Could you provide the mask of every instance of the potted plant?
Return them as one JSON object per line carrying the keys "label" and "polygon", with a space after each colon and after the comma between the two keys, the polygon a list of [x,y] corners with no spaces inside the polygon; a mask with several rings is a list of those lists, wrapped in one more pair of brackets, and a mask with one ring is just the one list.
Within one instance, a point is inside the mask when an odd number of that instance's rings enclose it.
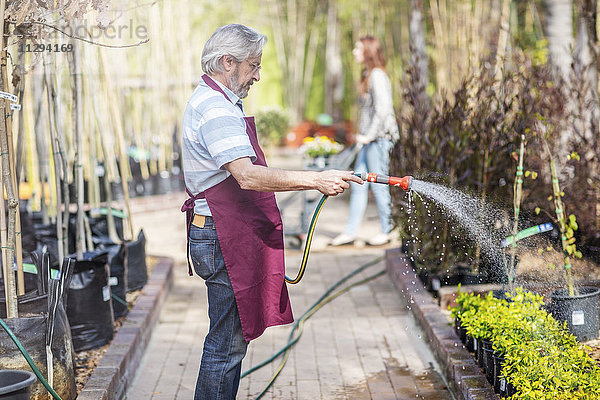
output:
{"label": "potted plant", "polygon": [[289,127],[289,116],[284,110],[279,107],[265,107],[255,114],[257,132],[264,141],[267,148],[277,147],[283,144],[284,139]]}
{"label": "potted plant", "polygon": [[318,136],[314,137],[308,137],[303,140],[303,144],[300,149],[305,157],[307,158],[307,167],[319,169],[323,169],[329,165],[329,158],[343,150],[343,145],[340,144],[325,136]]}
{"label": "potted plant", "polygon": [[[560,232],[566,282],[566,287],[552,292],[550,296],[552,300],[550,309],[553,316],[560,321],[565,321],[570,331],[576,336],[579,341],[597,339],[600,327],[599,321],[600,289],[592,287],[583,287],[577,288],[574,283],[572,271],[572,258],[582,258],[582,253],[576,249],[576,240],[574,233],[578,228],[576,217],[573,213],[567,217],[565,206],[562,200],[564,193],[561,189],[555,160],[545,136],[541,135],[541,139],[550,164],[550,169],[552,185],[552,199],[556,217],[556,222]],[[578,160],[580,155],[573,151],[568,158]],[[535,212],[540,212],[538,207]],[[547,132],[552,131],[548,128]]]}

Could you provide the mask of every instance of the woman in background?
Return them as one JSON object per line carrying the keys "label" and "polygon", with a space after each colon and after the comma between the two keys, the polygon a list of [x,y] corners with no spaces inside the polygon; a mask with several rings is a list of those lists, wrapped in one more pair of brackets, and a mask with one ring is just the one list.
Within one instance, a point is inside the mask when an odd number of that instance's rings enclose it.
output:
{"label": "woman in background", "polygon": [[[380,42],[377,38],[370,36],[364,36],[357,41],[353,50],[353,54],[355,61],[363,66],[361,77],[359,101],[360,115],[358,133],[356,137],[357,145],[362,146],[357,156],[354,167],[354,172],[369,172],[388,175],[389,153],[393,145],[393,141],[398,138],[398,128],[393,108],[391,82],[385,71],[385,56]],[[346,245],[354,242],[368,202],[368,188],[372,189],[375,198],[379,216],[381,232],[366,242],[370,245],[382,245],[390,242],[391,222],[391,198],[388,185],[364,183],[364,185],[352,184],[350,203],[350,213],[345,230],[329,243],[333,246]]]}

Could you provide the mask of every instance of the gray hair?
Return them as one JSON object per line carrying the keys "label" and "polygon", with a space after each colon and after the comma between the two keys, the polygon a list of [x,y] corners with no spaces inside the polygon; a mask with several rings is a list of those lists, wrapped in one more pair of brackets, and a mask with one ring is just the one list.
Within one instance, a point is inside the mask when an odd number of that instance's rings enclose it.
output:
{"label": "gray hair", "polygon": [[233,57],[237,62],[241,62],[249,58],[258,57],[267,41],[267,37],[261,33],[253,29],[240,24],[228,24],[217,29],[212,35],[206,43],[203,50],[201,62],[202,70],[209,75],[224,71],[220,61],[223,56],[229,55]]}

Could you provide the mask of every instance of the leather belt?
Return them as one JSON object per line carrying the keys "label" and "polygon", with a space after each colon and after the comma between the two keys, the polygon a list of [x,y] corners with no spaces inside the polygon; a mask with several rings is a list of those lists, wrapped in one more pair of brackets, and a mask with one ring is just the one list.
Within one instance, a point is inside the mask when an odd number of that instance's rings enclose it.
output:
{"label": "leather belt", "polygon": [[205,226],[206,220],[207,218],[211,218],[203,215],[194,214],[193,221],[192,219],[192,224],[200,228],[202,228]]}

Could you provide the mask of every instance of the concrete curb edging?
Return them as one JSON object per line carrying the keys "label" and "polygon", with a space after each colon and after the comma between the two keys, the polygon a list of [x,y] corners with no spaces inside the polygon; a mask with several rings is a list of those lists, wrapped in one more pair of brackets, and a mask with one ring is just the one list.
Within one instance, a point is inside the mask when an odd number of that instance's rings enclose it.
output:
{"label": "concrete curb edging", "polygon": [[166,257],[158,257],[158,262],[155,266],[147,282],[123,324],[113,338],[110,345],[77,398],[79,400],[114,400],[123,398],[129,384],[134,377],[140,360],[143,355],[151,336],[153,328],[157,321],[162,307],[174,281],[173,268],[174,263],[173,259]]}
{"label": "concrete curb edging", "polygon": [[389,275],[396,288],[405,299],[417,321],[422,328],[426,339],[440,367],[451,390],[462,400],[499,400],[474,359],[459,339],[453,328],[449,325],[447,317],[443,315],[434,299],[426,290],[404,254],[400,249],[391,249],[386,251],[386,268]]}

